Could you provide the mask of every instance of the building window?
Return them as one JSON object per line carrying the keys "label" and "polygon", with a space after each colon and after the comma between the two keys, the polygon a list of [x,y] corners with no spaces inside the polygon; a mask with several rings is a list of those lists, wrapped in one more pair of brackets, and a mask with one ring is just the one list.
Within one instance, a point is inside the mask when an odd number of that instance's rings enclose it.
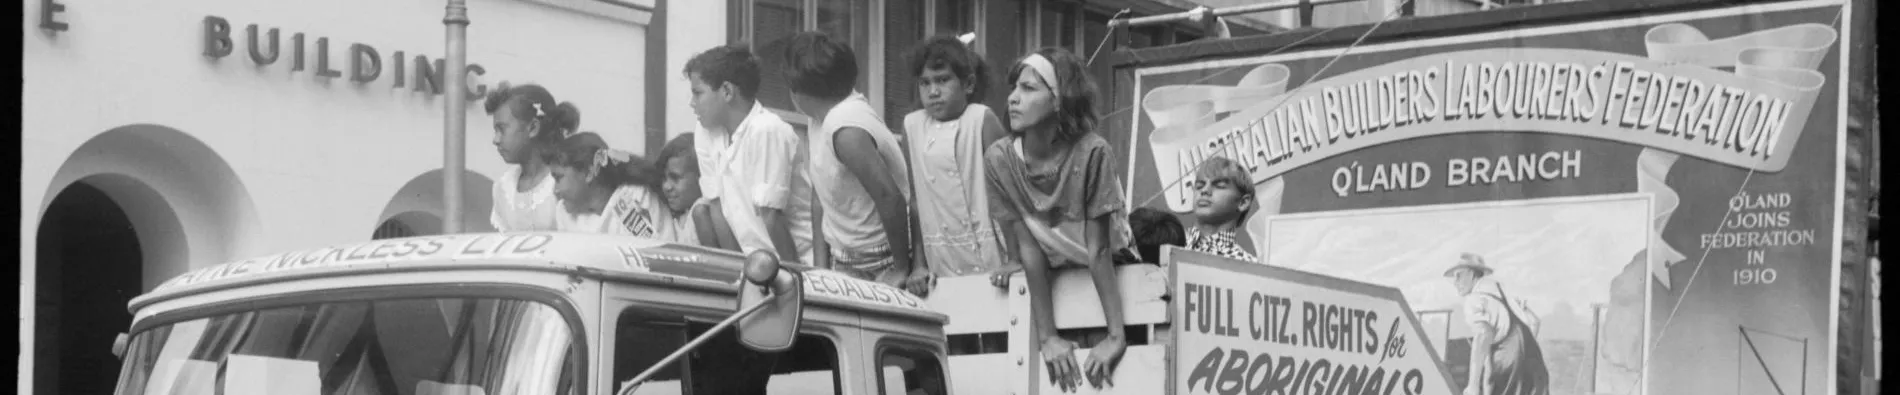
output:
{"label": "building window", "polygon": [[[781,74],[784,69],[781,59],[785,50],[785,39],[797,33],[807,31],[820,31],[847,42],[857,56],[860,69],[856,89],[875,100],[880,96],[870,92],[872,75],[882,70],[883,49],[872,47],[871,0],[735,0],[734,6],[741,8],[731,13],[733,25],[740,26],[741,34],[733,36],[733,42],[749,42],[761,64],[762,80],[757,99],[767,107],[783,113],[793,111],[788,83]],[[803,117],[792,117],[786,121],[796,124],[802,124]]]}
{"label": "building window", "polygon": [[1032,51],[1045,47],[1062,47],[1078,54],[1082,51],[1079,38],[1080,6],[1071,2],[1051,0],[1024,2],[1023,20],[1024,24],[1023,29],[1026,46]]}
{"label": "building window", "polygon": [[946,33],[959,34],[975,32],[978,28],[975,22],[979,4],[976,0],[929,0],[932,5],[925,37]]}

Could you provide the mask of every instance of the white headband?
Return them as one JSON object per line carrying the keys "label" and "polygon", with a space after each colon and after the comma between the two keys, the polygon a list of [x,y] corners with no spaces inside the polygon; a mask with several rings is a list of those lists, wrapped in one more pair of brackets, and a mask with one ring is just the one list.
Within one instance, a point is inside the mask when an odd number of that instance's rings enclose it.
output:
{"label": "white headband", "polygon": [[1048,59],[1041,55],[1032,53],[1022,61],[1023,64],[1040,75],[1051,92],[1058,99],[1056,103],[1060,103],[1060,84],[1057,78],[1054,66]]}

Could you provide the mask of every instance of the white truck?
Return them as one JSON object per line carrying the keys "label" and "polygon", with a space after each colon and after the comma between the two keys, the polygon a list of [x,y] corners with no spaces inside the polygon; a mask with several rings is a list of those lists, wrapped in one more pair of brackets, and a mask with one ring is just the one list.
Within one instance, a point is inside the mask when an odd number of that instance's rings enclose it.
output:
{"label": "white truck", "polygon": [[[1027,296],[1019,275],[1005,291],[980,276],[944,279],[928,302],[891,287],[758,256],[623,237],[576,234],[514,233],[453,235],[383,240],[284,253],[203,268],[174,278],[130,303],[135,319],[121,352],[120,395],[223,394],[864,394],[1060,394],[1043,378],[1028,336]],[[1300,393],[1401,394],[1450,393],[1402,304],[1394,291],[1191,253],[1170,250],[1171,275],[1152,264],[1121,267],[1131,342],[1110,388],[1080,390],[1099,394]],[[1058,274],[1058,325],[1067,332],[1103,327],[1092,288],[1082,272]],[[1272,333],[1314,339],[1285,345],[1257,340],[1263,325]],[[1185,325],[1169,325],[1173,305]],[[1307,314],[1285,309],[1304,302]],[[1248,290],[1277,290],[1275,297]]]}

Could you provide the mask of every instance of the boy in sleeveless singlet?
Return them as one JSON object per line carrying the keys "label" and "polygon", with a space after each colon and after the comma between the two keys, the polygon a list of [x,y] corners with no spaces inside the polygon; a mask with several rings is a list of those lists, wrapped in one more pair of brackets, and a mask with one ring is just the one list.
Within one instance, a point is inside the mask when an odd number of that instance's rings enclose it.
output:
{"label": "boy in sleeveless singlet", "polygon": [[827,245],[832,269],[901,288],[920,296],[927,295],[931,283],[928,270],[915,267],[909,220],[909,170],[895,137],[864,97],[852,90],[858,75],[855,57],[851,49],[820,32],[805,32],[789,38],[784,60],[785,76],[790,85],[794,107],[814,120],[808,135],[809,171],[821,213],[818,232]]}

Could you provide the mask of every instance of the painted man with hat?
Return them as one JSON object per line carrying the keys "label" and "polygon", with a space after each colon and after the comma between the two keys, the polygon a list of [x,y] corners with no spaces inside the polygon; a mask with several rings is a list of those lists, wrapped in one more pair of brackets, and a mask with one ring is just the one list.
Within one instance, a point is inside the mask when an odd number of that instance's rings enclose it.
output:
{"label": "painted man with hat", "polygon": [[1549,374],[1533,330],[1512,308],[1500,283],[1489,276],[1493,271],[1478,254],[1464,253],[1457,264],[1448,269],[1444,275],[1451,278],[1462,298],[1466,318],[1474,334],[1471,348],[1469,377],[1464,395],[1549,395]]}

